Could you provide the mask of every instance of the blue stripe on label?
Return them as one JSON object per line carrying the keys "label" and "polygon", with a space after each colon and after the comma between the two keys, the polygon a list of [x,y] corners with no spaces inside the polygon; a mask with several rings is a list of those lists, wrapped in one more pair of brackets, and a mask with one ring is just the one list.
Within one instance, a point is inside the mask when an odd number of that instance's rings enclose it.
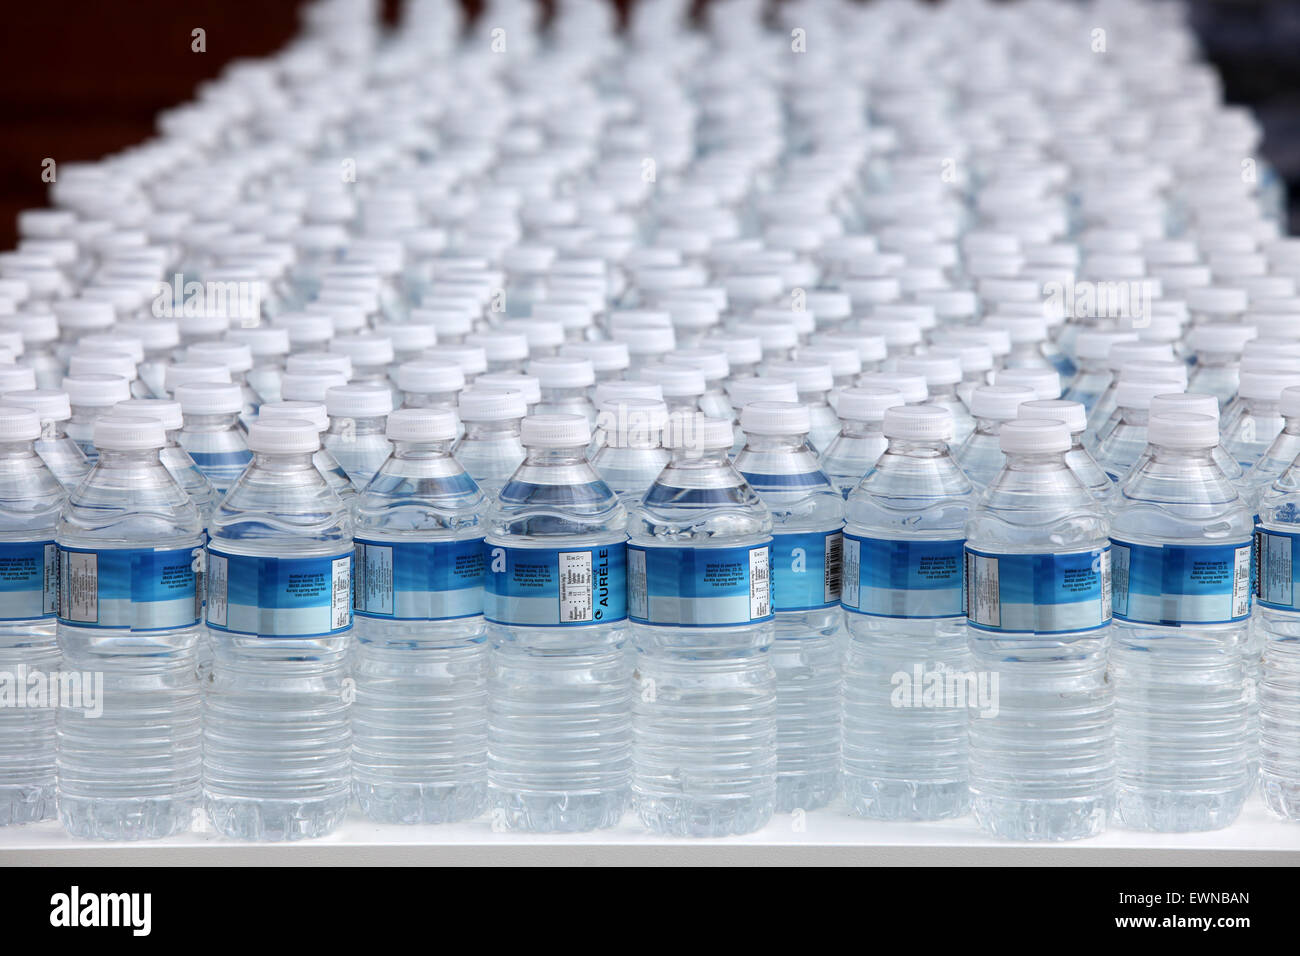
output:
{"label": "blue stripe on label", "polygon": [[479,615],[483,612],[484,552],[482,537],[453,541],[403,542],[357,539],[354,543],[354,610],[357,615],[398,620],[441,620]]}
{"label": "blue stripe on label", "polygon": [[58,567],[57,548],[54,541],[0,542],[0,621],[30,620],[53,617],[57,614],[58,582]]}
{"label": "blue stripe on label", "polygon": [[251,452],[245,449],[235,451],[211,452],[191,451],[190,456],[200,469],[215,468],[244,468],[252,458]]}
{"label": "blue stripe on label", "polygon": [[756,491],[785,491],[796,489],[832,488],[831,482],[825,472],[819,470],[810,472],[783,474],[742,473],[746,480]]}
{"label": "blue stripe on label", "polygon": [[625,542],[620,541],[588,548],[521,548],[485,543],[487,568],[483,605],[484,618],[495,623],[516,626],[580,626],[615,623],[627,617],[627,559]]}
{"label": "blue stripe on label", "polygon": [[158,550],[148,549],[112,549],[96,550],[59,547],[59,621],[70,626],[141,631],[165,630],[195,626],[199,620],[198,557],[202,549],[198,546],[191,548]]}
{"label": "blue stripe on label", "polygon": [[682,627],[724,627],[769,620],[773,617],[771,577],[772,545],[770,540],[746,547],[702,548],[647,547],[628,545],[628,617],[636,623]]}
{"label": "blue stripe on label", "polygon": [[964,539],[934,540],[878,539],[845,534],[844,545],[842,605],[850,612],[893,618],[927,619],[963,616]]}
{"label": "blue stripe on label", "polygon": [[352,550],[324,557],[282,558],[232,554],[209,547],[207,553],[207,625],[216,630],[269,638],[329,636],[346,632],[352,625]]}
{"label": "blue stripe on label", "polygon": [[1110,548],[1062,554],[993,554],[977,551],[968,546],[964,549],[965,563],[964,583],[967,624],[973,628],[1001,633],[1052,634],[1080,632],[1100,628],[1111,620],[1110,571]]}
{"label": "blue stripe on label", "polygon": [[1242,622],[1250,616],[1253,542],[1227,544],[1146,546],[1111,538],[1114,567],[1114,614],[1117,619],[1133,622],[1169,626]]}
{"label": "blue stripe on label", "polygon": [[813,610],[835,606],[840,598],[842,535],[839,528],[821,531],[774,535],[772,549],[772,604],[776,612]]}
{"label": "blue stripe on label", "polygon": [[498,497],[501,502],[523,503],[567,506],[598,503],[611,500],[616,496],[603,481],[591,482],[583,484],[543,484],[514,480],[510,480],[503,487]]}
{"label": "blue stripe on label", "polygon": [[684,488],[655,484],[643,496],[642,503],[649,506],[662,505],[686,507],[700,505],[721,505],[743,503],[749,494],[748,489],[742,485],[717,488]]}

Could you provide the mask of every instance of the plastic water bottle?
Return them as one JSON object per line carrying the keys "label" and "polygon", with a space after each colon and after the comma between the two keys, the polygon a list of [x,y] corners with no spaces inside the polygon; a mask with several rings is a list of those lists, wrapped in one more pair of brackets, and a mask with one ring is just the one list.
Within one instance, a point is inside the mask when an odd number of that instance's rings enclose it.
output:
{"label": "plastic water bottle", "polygon": [[488,510],[485,539],[487,566],[484,607],[492,649],[489,676],[489,787],[494,826],[537,831],[581,831],[615,825],[625,810],[631,766],[630,665],[626,647],[626,513],[615,495],[585,459],[591,428],[582,416],[550,415],[525,418],[521,434],[528,455]]}
{"label": "plastic water bottle", "polygon": [[58,700],[32,701],[30,689],[44,684],[51,693],[61,665],[56,633],[57,573],[55,529],[67,492],[32,447],[43,431],[39,415],[31,408],[0,404],[0,455],[5,463],[0,479],[0,554],[5,570],[5,586],[0,595],[0,672],[16,694],[0,712],[0,825],[36,822],[55,815],[55,721],[57,704],[76,707],[86,701]]}
{"label": "plastic water bottle", "polygon": [[349,384],[326,389],[325,402],[330,421],[329,427],[322,437],[322,444],[343,468],[358,491],[362,490],[391,452],[391,444],[385,434],[385,419],[393,409],[393,393],[386,384]]}
{"label": "plastic water bottle", "polygon": [[972,808],[978,825],[997,836],[1022,840],[1063,840],[1092,836],[1103,830],[1114,801],[1114,700],[1106,672],[1110,627],[1110,554],[1104,513],[1064,461],[1072,445],[1067,425],[1056,421],[1024,420],[1003,423],[998,437],[1007,463],[980,499],[966,528],[965,565],[966,616],[974,671],[997,683],[996,714],[970,714]]}
{"label": "plastic water bottle", "polygon": [[1098,463],[1113,482],[1122,483],[1147,448],[1149,413],[1151,404],[1156,395],[1172,393],[1177,386],[1163,381],[1122,381],[1117,390],[1116,410],[1110,423],[1099,435],[1095,458]]}
{"label": "plastic water bottle", "polygon": [[[1163,394],[1152,397],[1147,420],[1159,414],[1174,412],[1210,415],[1218,424],[1220,415],[1218,404],[1212,395],[1189,393]],[[1220,443],[1212,452],[1215,462],[1229,479],[1235,482],[1243,477],[1243,470]],[[1150,441],[1128,474],[1145,464],[1152,452]],[[1250,501],[1250,486],[1247,482],[1242,496]]]}
{"label": "plastic water bottle", "polygon": [[254,421],[247,436],[254,459],[222,500],[210,525],[206,559],[206,622],[214,649],[214,668],[204,707],[204,796],[211,823],[222,834],[243,839],[289,840],[326,834],[342,820],[350,800],[349,687],[346,667],[352,627],[353,534],[348,508],[317,470],[312,457],[321,444],[317,425],[305,420]]}
{"label": "plastic water bottle", "polygon": [[487,801],[487,648],[482,610],[484,561],[481,521],[487,500],[450,452],[459,427],[455,414],[449,409],[404,409],[388,416],[387,433],[395,451],[355,503],[355,699],[353,707],[353,791],[365,815],[380,822],[439,823],[471,818],[485,810]]}
{"label": "plastic water bottle", "polygon": [[175,390],[176,400],[180,402],[184,421],[178,441],[219,494],[224,494],[239,476],[252,458],[243,432],[239,427],[239,419],[245,408],[241,387],[234,383],[196,382],[178,386]]}
{"label": "plastic water bottle", "polygon": [[1225,827],[1237,817],[1250,786],[1244,651],[1251,612],[1252,514],[1211,454],[1220,437],[1212,416],[1164,412],[1150,421],[1151,458],[1125,481],[1111,521],[1111,548],[1115,582],[1112,675],[1115,688],[1118,767],[1117,820],[1134,829],[1181,832]]}
{"label": "plastic water bottle", "polygon": [[1256,337],[1256,329],[1251,325],[1206,323],[1195,327],[1189,332],[1189,340],[1195,356],[1195,364],[1189,377],[1189,391],[1213,395],[1218,402],[1222,413],[1236,396],[1238,388],[1242,353],[1247,341]]}
{"label": "plastic water bottle", "polygon": [[167,399],[132,399],[115,405],[113,414],[122,416],[152,418],[162,423],[166,437],[166,443],[159,453],[160,461],[186,493],[200,514],[205,530],[220,496],[189,454],[178,442],[183,425],[182,407],[178,401]]}
{"label": "plastic water bottle", "polygon": [[524,395],[516,390],[470,388],[460,393],[458,409],[465,431],[455,447],[456,458],[476,482],[489,500],[495,497],[527,456],[521,439],[521,422],[527,413]]}
{"label": "plastic water bottle", "polygon": [[1085,442],[1095,449],[1096,435],[1110,420],[1115,410],[1116,390],[1121,379],[1128,376],[1124,373],[1125,366],[1138,365],[1131,375],[1138,378],[1169,377],[1160,374],[1160,366],[1152,367],[1141,366],[1140,363],[1153,362],[1169,362],[1173,360],[1172,352],[1167,345],[1161,343],[1134,341],[1125,341],[1112,344],[1107,354],[1106,365],[1111,374],[1111,381],[1090,409]]}
{"label": "plastic water bottle", "polygon": [[281,378],[285,371],[285,362],[290,350],[290,341],[287,329],[274,326],[261,326],[252,328],[237,328],[229,331],[226,336],[230,341],[248,347],[253,362],[252,367],[246,372],[245,381],[256,397],[251,410],[256,414],[262,403],[281,401]]}
{"label": "plastic water bottle", "polygon": [[699,396],[697,404],[702,413],[709,417],[728,418],[731,414],[731,408],[726,396],[725,385],[732,371],[726,353],[719,349],[701,348],[677,349],[665,355],[664,362],[668,364],[683,365],[698,369],[704,376],[706,388],[704,393]]}
{"label": "plastic water bottle", "polygon": [[464,388],[464,374],[459,364],[440,360],[422,359],[401,364],[396,368],[395,383],[401,398],[400,408],[442,408],[455,410],[459,392]]}
{"label": "plastic water bottle", "polygon": [[[1259,738],[1260,787],[1265,804],[1271,812],[1291,821],[1300,820],[1300,739],[1295,732],[1300,719],[1300,587],[1295,576],[1300,567],[1300,527],[1300,469],[1293,463],[1262,492],[1255,531],[1256,580],[1255,628],[1263,642],[1258,698],[1260,731]],[[1300,391],[1290,387],[1282,392],[1286,403],[1288,394]]]}
{"label": "plastic water bottle", "polygon": [[174,320],[150,318],[120,322],[116,325],[119,331],[140,338],[145,355],[138,368],[139,382],[146,386],[151,394],[147,397],[164,398],[170,394],[166,386],[166,369],[171,365],[180,341],[179,328]]}
{"label": "plastic water bottle", "polygon": [[1075,342],[1076,372],[1062,392],[1062,399],[1081,403],[1089,413],[1112,383],[1115,375],[1108,361],[1111,348],[1117,343],[1138,341],[1136,333],[1130,332],[1088,329],[1079,333]]}
{"label": "plastic water bottle", "polygon": [[[287,419],[305,420],[315,425],[322,435],[328,430],[329,420],[325,405],[321,402],[293,401],[263,403],[259,410],[259,419],[267,421]],[[313,454],[313,462],[334,492],[344,501],[348,501],[358,493],[346,472],[329,451],[322,446]]]}
{"label": "plastic water bottle", "polygon": [[618,495],[625,508],[629,509],[638,503],[669,461],[670,455],[662,445],[662,432],[669,413],[665,403],[656,399],[609,399],[602,406],[596,422],[605,439],[591,458],[591,464],[610,488]]}
{"label": "plastic water bottle", "polygon": [[222,366],[206,363],[185,363],[168,364],[164,371],[164,392],[159,397],[174,397],[175,389],[181,385],[197,382],[206,382],[229,383],[231,379],[229,370]]}
{"label": "plastic water bottle", "polygon": [[1240,376],[1238,399],[1223,415],[1221,426],[1224,447],[1244,470],[1249,470],[1259,458],[1263,457],[1285,425],[1280,408],[1281,393],[1285,388],[1300,386],[1300,372],[1243,370]]}
{"label": "plastic water bottle", "polygon": [[577,414],[587,418],[590,423],[595,421],[596,411],[590,400],[590,392],[596,382],[595,371],[590,360],[563,356],[545,356],[532,359],[528,365],[528,374],[536,379],[540,388],[540,399],[535,408],[536,414]]}
{"label": "plastic water bottle", "polygon": [[739,420],[744,405],[759,401],[796,402],[800,399],[794,381],[776,377],[751,377],[733,378],[728,384],[728,396],[732,406],[733,435],[734,439],[732,454],[733,458],[744,448],[745,437]]}
{"label": "plastic water bottle", "polygon": [[974,431],[975,422],[966,405],[958,395],[957,388],[962,380],[961,360],[954,356],[935,355],[931,352],[925,355],[904,357],[898,361],[899,374],[919,375],[925,379],[927,384],[927,403],[947,408],[953,415],[953,435],[951,443],[955,446],[963,442]]}
{"label": "plastic water bottle", "polygon": [[1072,446],[1065,456],[1067,465],[1103,508],[1109,509],[1117,494],[1116,485],[1083,444],[1083,434],[1086,428],[1086,411],[1080,402],[1059,399],[1055,400],[1034,400],[1020,404],[1017,416],[1022,419],[1040,419],[1060,421],[1066,424],[1071,436]]}
{"label": "plastic water bottle", "polygon": [[37,312],[23,312],[7,315],[0,315],[0,328],[18,332],[23,342],[23,363],[34,371],[37,387],[43,389],[57,389],[66,371],[62,359],[56,355],[54,346],[59,336],[59,326],[56,318],[53,314]]}
{"label": "plastic water bottle", "polygon": [[958,465],[979,492],[992,483],[1005,465],[1005,457],[1001,448],[999,435],[1004,424],[1018,417],[1020,406],[1026,402],[1037,400],[1036,395],[1030,388],[1019,386],[990,385],[974,388],[971,400],[971,412],[976,422],[976,428],[956,450],[954,456]]}
{"label": "plastic water bottle", "polygon": [[71,414],[66,427],[67,434],[75,442],[92,466],[99,456],[93,440],[94,423],[100,417],[108,413],[117,403],[131,398],[129,382],[120,376],[100,374],[64,377],[61,388],[69,397]]}
{"label": "plastic water bottle", "polygon": [[[853,814],[883,819],[938,819],[962,815],[970,808],[966,708],[992,707],[991,688],[972,686],[962,597],[964,528],[974,501],[974,489],[949,453],[951,415],[946,409],[923,405],[891,408],[884,412],[883,431],[889,446],[848,499],[845,524],[842,604],[850,637],[844,673],[842,747],[844,796]],[[963,698],[925,693],[936,685],[961,691]]]}
{"label": "plastic water bottle", "polygon": [[670,411],[692,412],[699,411],[699,400],[706,393],[707,385],[702,372],[698,369],[687,366],[664,364],[646,366],[639,371],[639,380],[652,382],[659,385],[665,401]]}
{"label": "plastic water bottle", "polygon": [[1286,473],[1300,453],[1300,387],[1290,386],[1280,392],[1279,409],[1284,425],[1267,450],[1246,472],[1245,481],[1249,499],[1254,500],[1267,493],[1272,483]]}
{"label": "plastic water bottle", "polygon": [[776,676],[771,659],[773,609],[771,602],[772,518],[765,505],[728,459],[733,437],[730,421],[681,416],[671,419],[664,435],[673,459],[630,517],[628,603],[637,649],[633,801],[641,821],[653,831],[681,836],[718,836],[756,831],[770,819],[776,798],[777,758]]}
{"label": "plastic water bottle", "polygon": [[128,840],[163,837],[190,828],[200,799],[200,693],[195,654],[199,636],[200,599],[198,578],[203,542],[202,518],[159,458],[167,439],[161,421],[105,414],[96,421],[92,440],[101,453],[94,469],[69,496],[55,532],[59,564],[58,638],[65,670],[83,675],[83,683],[102,673],[98,707],[60,708],[58,715],[58,804],[60,820],[71,835],[86,838]]}
{"label": "plastic water bottle", "polygon": [[621,380],[630,365],[630,356],[625,343],[612,341],[569,342],[561,348],[560,355],[567,357],[585,359],[591,362],[595,373],[596,384]]}
{"label": "plastic water bottle", "polygon": [[811,423],[808,406],[798,403],[758,402],[745,405],[740,416],[747,443],[735,461],[737,469],[768,507],[773,523],[771,578],[775,642],[770,656],[777,675],[778,731],[777,812],[816,809],[826,804],[836,789],[839,767],[839,710],[840,664],[837,637],[842,618],[839,608],[843,513],[843,497],[824,471],[807,438]]}
{"label": "plastic water bottle", "polygon": [[763,375],[794,382],[798,401],[808,407],[810,418],[810,429],[808,440],[815,453],[820,453],[840,432],[839,420],[829,401],[829,394],[834,385],[832,369],[829,365],[813,362],[795,360],[786,362],[772,362],[767,364]]}
{"label": "plastic water bottle", "polygon": [[832,483],[846,499],[883,453],[888,443],[881,430],[885,409],[906,404],[899,389],[864,386],[847,388],[838,393],[837,413],[841,421],[841,431],[822,454],[822,466]]}
{"label": "plastic water bottle", "polygon": [[262,399],[248,381],[247,376],[254,366],[254,360],[249,346],[238,342],[221,341],[200,343],[186,349],[186,360],[198,363],[220,365],[228,370],[231,382],[239,386],[242,400],[239,424],[246,429],[248,423],[256,414]]}
{"label": "plastic water bottle", "polygon": [[72,415],[68,394],[58,389],[29,389],[0,394],[0,401],[34,410],[40,419],[41,435],[33,444],[33,448],[49,470],[69,493],[88,474],[91,466],[83,451],[66,433],[64,425]]}

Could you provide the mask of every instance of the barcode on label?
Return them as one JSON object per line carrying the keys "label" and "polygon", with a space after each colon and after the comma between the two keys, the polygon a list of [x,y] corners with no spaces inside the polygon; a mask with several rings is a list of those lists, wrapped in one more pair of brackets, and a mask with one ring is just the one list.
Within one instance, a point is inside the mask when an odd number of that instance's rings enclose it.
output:
{"label": "barcode on label", "polygon": [[999,569],[998,559],[966,552],[966,578],[967,618],[975,624],[990,627],[1001,627],[1001,615]]}
{"label": "barcode on label", "polygon": [[628,552],[628,612],[631,617],[648,618],[648,595],[646,565],[646,552],[630,548]]}
{"label": "barcode on label", "polygon": [[750,549],[749,556],[750,580],[750,618],[762,618],[771,615],[770,584],[770,574],[767,547]]}
{"label": "barcode on label", "polygon": [[227,558],[208,552],[206,581],[207,589],[207,607],[206,611],[207,621],[211,624],[223,627],[227,625],[228,602],[228,587]]}
{"label": "barcode on label", "polygon": [[1236,549],[1234,556],[1233,598],[1232,617],[1243,617],[1249,614],[1251,597],[1251,558],[1252,546],[1248,545]]}
{"label": "barcode on label", "polygon": [[825,558],[824,601],[829,604],[840,601],[841,588],[843,537],[841,532],[835,532],[825,536]]}
{"label": "barcode on label", "polygon": [[561,623],[580,623],[593,621],[593,594],[592,557],[589,551],[563,552],[558,553],[560,619]]}
{"label": "barcode on label", "polygon": [[331,630],[349,627],[352,621],[352,586],[350,570],[352,557],[348,556],[332,560],[332,581]]}
{"label": "barcode on label", "polygon": [[98,596],[97,555],[92,553],[71,552],[65,551],[62,555],[62,565],[60,569],[60,616],[67,621],[87,623],[98,623]]}

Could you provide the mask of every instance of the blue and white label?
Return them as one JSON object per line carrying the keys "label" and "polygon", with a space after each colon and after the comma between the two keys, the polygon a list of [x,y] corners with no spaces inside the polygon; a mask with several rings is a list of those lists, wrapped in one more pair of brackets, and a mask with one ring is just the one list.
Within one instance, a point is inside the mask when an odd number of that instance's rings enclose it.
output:
{"label": "blue and white label", "polygon": [[967,546],[964,550],[965,560],[964,588],[967,625],[978,629],[1003,633],[1034,634],[1054,634],[1086,631],[1106,626],[1112,618],[1110,548],[1060,554],[994,554],[977,551]]}
{"label": "blue and white label", "polygon": [[485,560],[482,537],[455,541],[405,542],[356,539],[354,543],[354,612],[361,616],[402,620],[440,620],[476,616],[482,613]]}
{"label": "blue and white label", "polygon": [[925,619],[963,616],[963,559],[964,539],[936,540],[913,539],[909,540],[868,538],[846,534],[844,538],[844,559],[842,605],[851,612],[891,618]]}
{"label": "blue and white label", "polygon": [[1151,546],[1111,539],[1114,561],[1114,613],[1116,618],[1129,622],[1171,626],[1242,622],[1249,617],[1251,608],[1252,542],[1188,546],[1180,545]]}
{"label": "blue and white label", "polygon": [[228,632],[263,637],[323,637],[347,631],[352,625],[352,551],[323,557],[283,558],[230,554],[209,547],[207,554],[207,599],[206,618],[208,627]]}
{"label": "blue and white label", "polygon": [[146,631],[193,627],[199,622],[201,610],[198,570],[202,553],[201,547],[163,550],[143,549],[116,549],[94,550],[59,547],[58,551],[59,567],[59,621],[72,626]]}
{"label": "blue and white label", "polygon": [[634,622],[654,625],[692,627],[718,627],[740,625],[769,620],[773,617],[771,570],[773,545],[769,542],[745,547],[717,548],[628,547],[628,616]]}
{"label": "blue and white label", "polygon": [[58,567],[57,548],[53,541],[0,542],[0,621],[16,621],[55,617],[58,605]]}
{"label": "blue and white label", "polygon": [[504,625],[553,627],[616,623],[627,618],[627,559],[625,542],[620,541],[588,548],[517,548],[487,543],[485,547],[487,568],[482,612],[487,620]]}
{"label": "blue and white label", "polygon": [[772,547],[772,604],[775,612],[813,610],[835,606],[840,601],[842,545],[843,537],[840,529],[774,535]]}
{"label": "blue and white label", "polygon": [[1255,535],[1255,596],[1261,606],[1288,611],[1300,610],[1300,581],[1296,577],[1300,572],[1300,534],[1257,528]]}

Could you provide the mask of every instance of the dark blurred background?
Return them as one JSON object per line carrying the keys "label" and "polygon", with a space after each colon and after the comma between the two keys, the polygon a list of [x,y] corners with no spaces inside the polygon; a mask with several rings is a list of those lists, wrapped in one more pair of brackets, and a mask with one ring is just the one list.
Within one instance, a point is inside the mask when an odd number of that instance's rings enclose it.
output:
{"label": "dark blurred background", "polygon": [[[298,3],[293,0],[128,0],[114,3],[101,0],[18,0],[5,4],[5,23],[0,35],[0,249],[11,248],[15,240],[14,219],[20,209],[45,204],[45,186],[40,177],[42,159],[49,157],[62,161],[94,159],[150,136],[157,112],[190,98],[198,82],[217,75],[224,64],[233,58],[264,55],[280,47],[296,32]],[[1254,107],[1265,127],[1264,153],[1291,185],[1291,232],[1300,226],[1300,0],[1190,0],[1192,17],[1206,54],[1222,73],[1229,101]],[[191,52],[191,31],[198,26],[206,30],[207,53]],[[396,19],[399,0],[384,0],[386,19]],[[471,14],[476,12],[476,1],[464,3]]]}

